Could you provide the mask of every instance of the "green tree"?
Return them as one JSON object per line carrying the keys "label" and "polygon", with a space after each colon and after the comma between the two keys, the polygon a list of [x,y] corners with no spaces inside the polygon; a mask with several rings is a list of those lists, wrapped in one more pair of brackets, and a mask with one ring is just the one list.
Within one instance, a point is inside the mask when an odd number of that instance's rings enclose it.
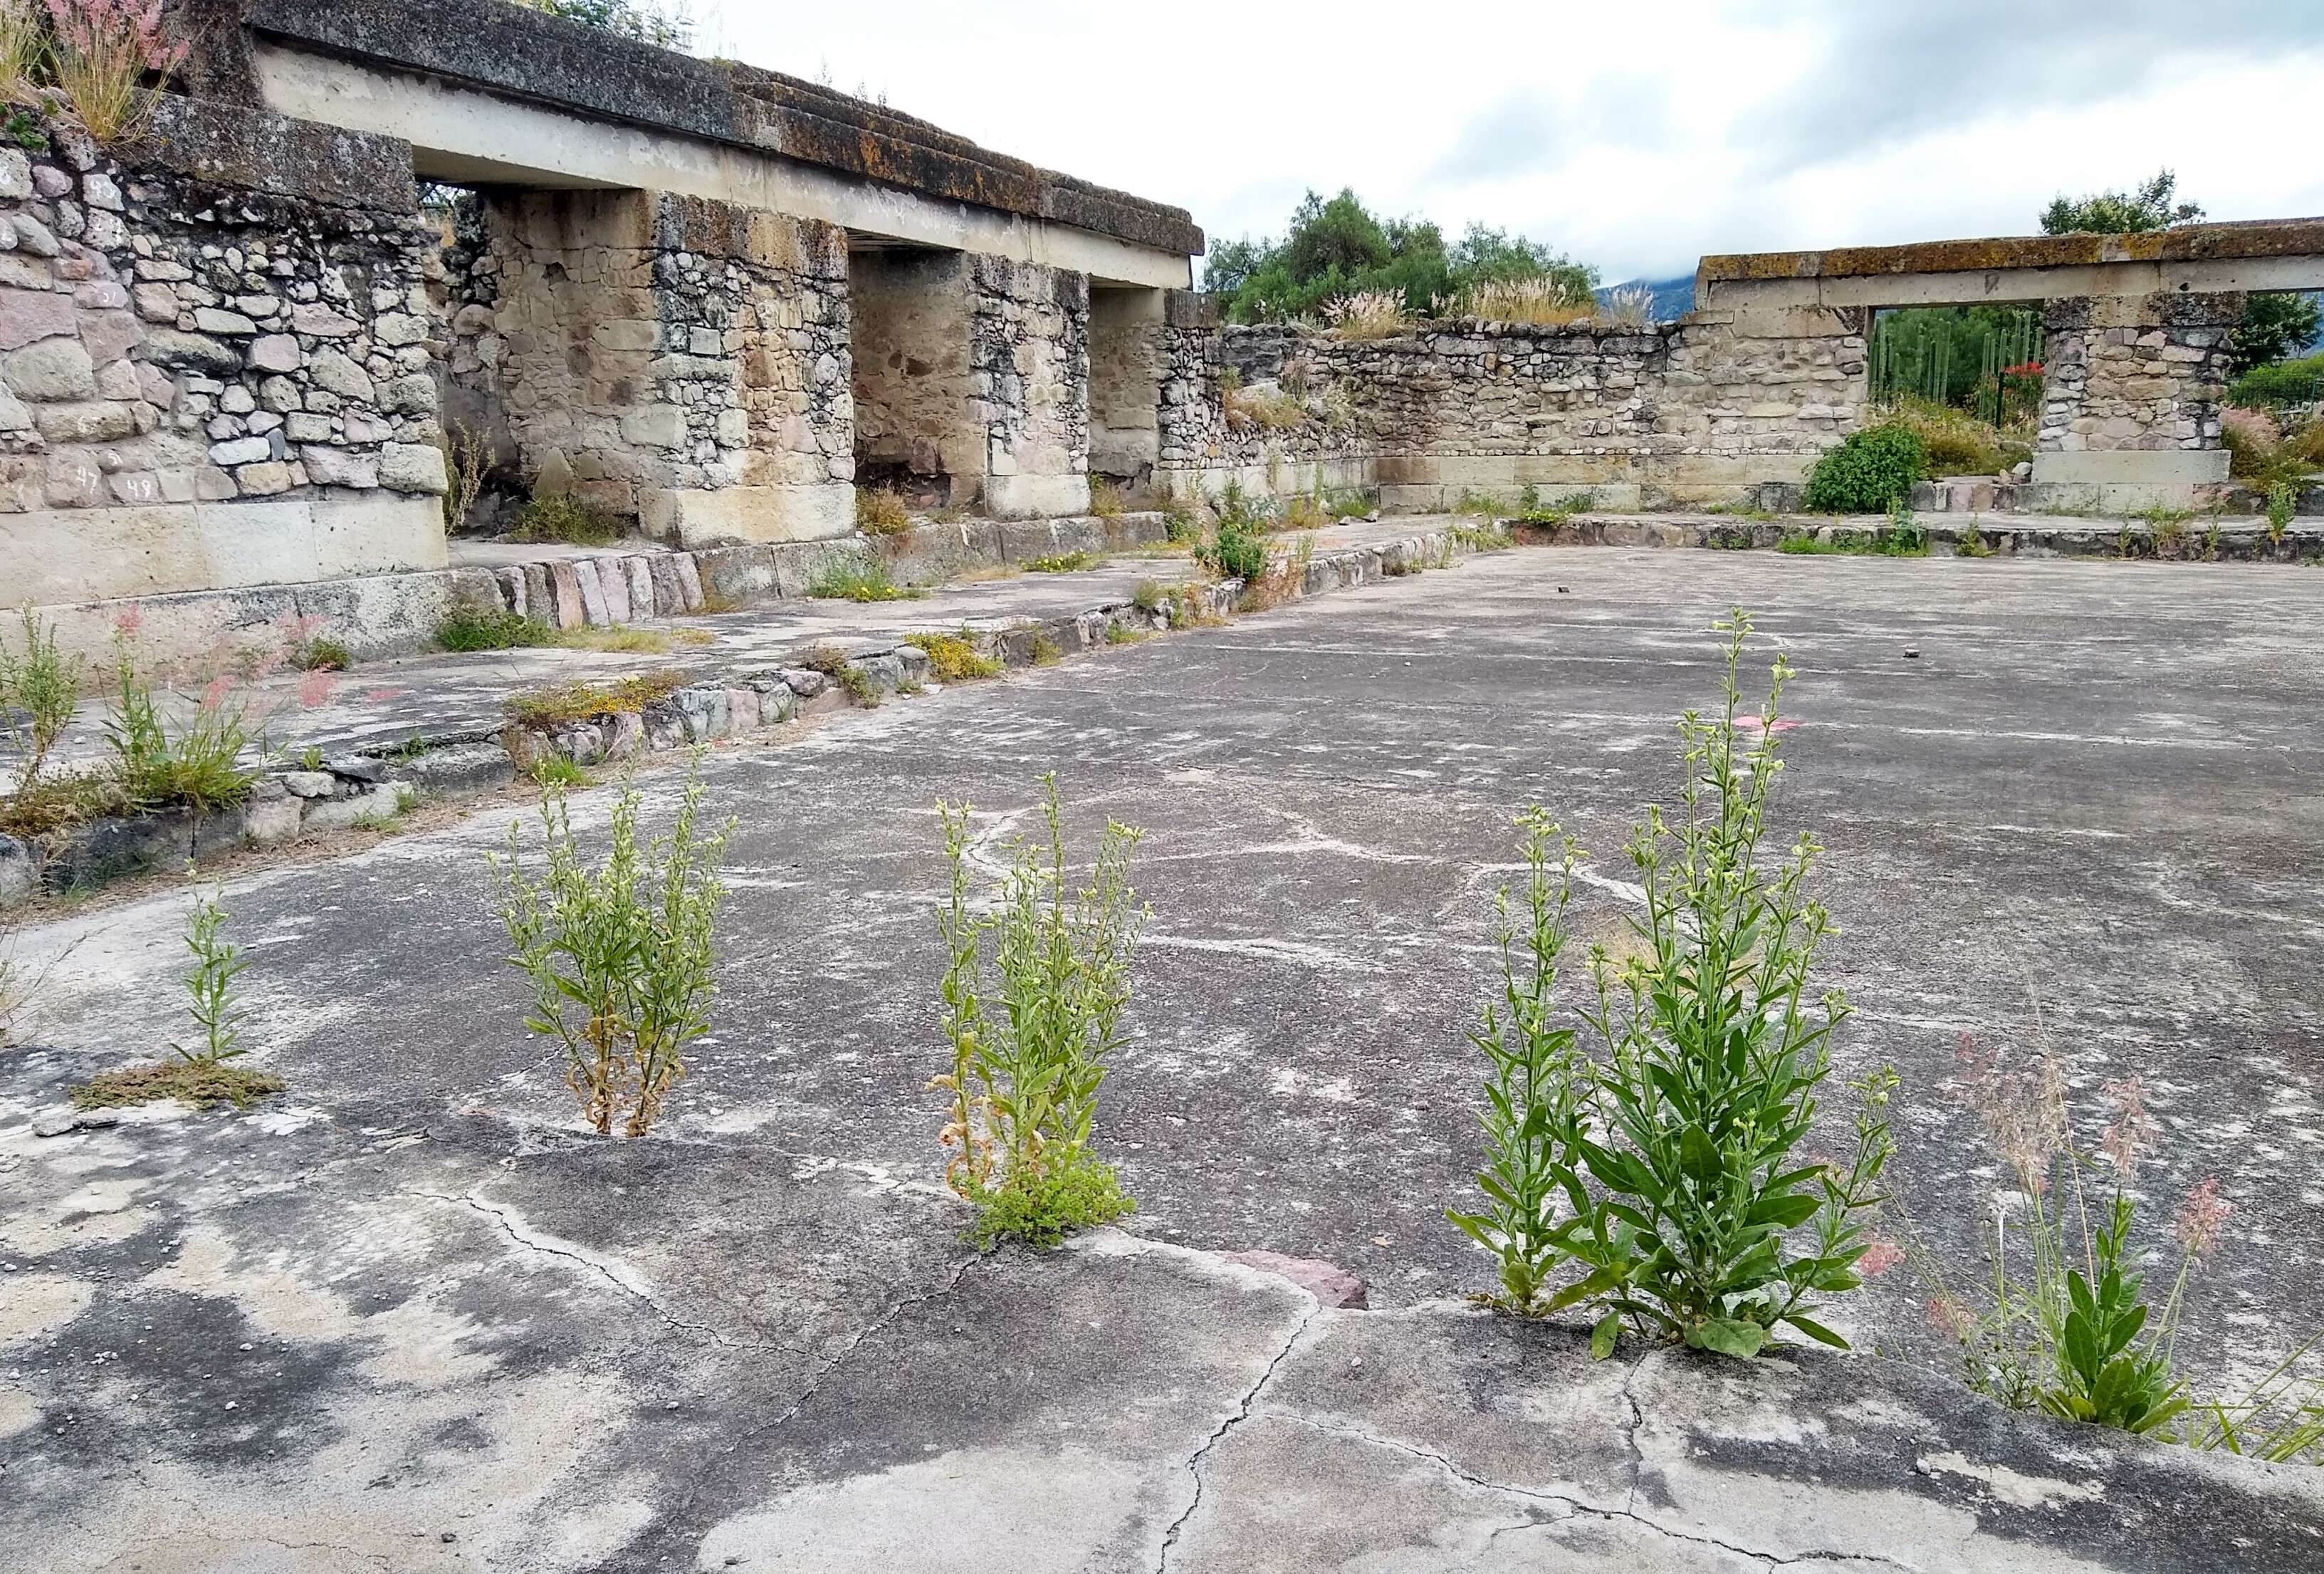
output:
{"label": "green tree", "polygon": [[2166,168],[2131,194],[2109,190],[2071,200],[2060,194],[2041,216],[2042,229],[2045,235],[2142,233],[2199,221],[2205,216],[2202,207],[2193,202],[2175,202],[2175,172]]}
{"label": "green tree", "polygon": [[2268,292],[2251,295],[2243,319],[2229,338],[2230,375],[2239,377],[2257,367],[2276,363],[2302,351],[2317,339],[2320,327],[2324,329],[2324,312],[2316,295],[2298,292]]}
{"label": "green tree", "polygon": [[1284,239],[1244,239],[1217,243],[1204,266],[1204,288],[1229,297],[1229,315],[1240,321],[1271,320],[1313,316],[1333,300],[1358,292],[1384,291],[1402,294],[1408,310],[1424,314],[1473,283],[1555,275],[1581,292],[1595,287],[1596,273],[1534,240],[1473,224],[1459,242],[1449,245],[1440,226],[1425,218],[1381,218],[1369,210],[1351,189],[1327,199],[1311,190],[1295,210]]}

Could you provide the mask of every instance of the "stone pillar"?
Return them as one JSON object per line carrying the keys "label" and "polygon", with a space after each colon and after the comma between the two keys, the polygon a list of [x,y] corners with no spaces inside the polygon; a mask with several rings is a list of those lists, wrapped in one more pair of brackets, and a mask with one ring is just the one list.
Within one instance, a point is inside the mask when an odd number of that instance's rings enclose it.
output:
{"label": "stone pillar", "polygon": [[507,437],[524,480],[537,495],[573,495],[678,545],[819,538],[852,530],[853,449],[844,233],[831,226],[696,198],[632,191],[556,190],[488,197],[483,245],[455,252],[466,273],[453,280],[447,405]]}
{"label": "stone pillar", "polygon": [[1001,517],[1053,516],[1087,513],[1090,413],[1090,289],[1086,275],[979,254],[970,258],[973,385],[979,391],[986,435],[984,507]]}
{"label": "stone pillar", "polygon": [[2220,443],[2219,407],[2227,380],[2228,337],[2246,308],[2243,293],[2189,294],[2165,292],[2142,296],[2061,298],[2047,304],[2043,411],[2032,478],[2047,489],[2042,503],[2116,514],[2150,505],[2190,506],[2227,478],[2228,456]]}

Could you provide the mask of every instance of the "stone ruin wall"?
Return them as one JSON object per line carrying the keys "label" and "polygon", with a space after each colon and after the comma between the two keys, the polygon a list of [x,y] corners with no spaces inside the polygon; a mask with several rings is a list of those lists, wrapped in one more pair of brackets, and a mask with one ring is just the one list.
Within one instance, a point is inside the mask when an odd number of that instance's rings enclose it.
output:
{"label": "stone ruin wall", "polygon": [[1389,339],[1350,340],[1299,325],[1208,325],[1189,307],[1157,332],[1164,366],[1157,475],[1177,488],[1213,490],[1230,478],[1253,492],[1276,493],[1315,486],[1379,486],[1389,508],[1444,508],[1471,492],[1513,502],[1530,485],[1545,498],[1593,490],[1600,505],[1630,507],[1729,499],[1762,479],[1797,479],[1817,455],[1861,422],[1865,410],[1866,338],[1861,313],[1698,314],[1684,323],[1620,329],[1586,322],[1555,327],[1480,323],[1436,326]]}
{"label": "stone ruin wall", "polygon": [[2046,365],[2039,447],[2061,453],[2217,449],[2221,444],[2220,410],[2228,380],[2229,337],[2242,317],[2247,297],[2238,293],[2186,294],[2163,292],[2146,297],[2076,297],[2052,301],[2045,309]]}
{"label": "stone ruin wall", "polygon": [[[221,178],[252,155],[248,126],[220,124],[189,105],[170,104],[156,131],[168,162],[128,171],[69,123],[42,125],[47,150],[0,149],[0,540],[9,550],[11,597],[65,601],[280,578],[284,565],[356,573],[442,560],[437,495],[446,486],[429,342],[433,238],[412,209],[410,178],[318,182],[312,195],[295,196]],[[377,528],[365,547],[339,551],[331,524],[359,513],[375,528],[383,505],[397,515],[383,561]],[[232,533],[202,524],[198,505],[256,504]]]}
{"label": "stone ruin wall", "polygon": [[742,510],[759,514],[752,533],[816,534],[852,515],[854,441],[844,234],[831,226],[694,198],[629,192],[532,192],[463,201],[447,256],[447,405],[462,435],[489,441],[496,468],[533,495],[570,495],[650,532],[691,545],[738,530]]}

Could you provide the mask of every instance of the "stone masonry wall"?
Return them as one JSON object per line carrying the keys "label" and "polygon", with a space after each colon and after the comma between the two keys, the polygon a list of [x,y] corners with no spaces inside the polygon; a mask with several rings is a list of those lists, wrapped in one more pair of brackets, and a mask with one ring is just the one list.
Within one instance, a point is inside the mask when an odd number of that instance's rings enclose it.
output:
{"label": "stone masonry wall", "polygon": [[445,486],[428,348],[429,236],[416,213],[252,190],[172,168],[125,168],[69,123],[47,124],[47,150],[0,149],[0,514],[219,502],[335,493],[434,495]]}
{"label": "stone masonry wall", "polygon": [[2066,298],[2050,301],[2045,313],[2047,369],[2038,449],[2052,452],[2216,449],[2222,440],[2219,410],[2227,381],[2228,338],[2246,309],[2243,294],[2180,294],[2165,292],[2144,297]]}
{"label": "stone masonry wall", "polygon": [[844,234],[829,225],[692,198],[650,193],[533,192],[483,200],[475,217],[461,218],[447,250],[447,401],[460,421],[493,438],[503,460],[537,495],[573,494],[659,536],[775,539],[798,532],[794,506],[805,495],[843,503],[855,469]]}
{"label": "stone masonry wall", "polygon": [[1229,476],[1255,489],[1376,483],[1391,506],[1445,506],[1472,490],[1505,498],[1526,486],[1612,491],[1623,503],[1721,497],[1755,480],[1794,477],[1863,418],[1865,345],[1859,313],[1727,314],[1639,328],[1489,324],[1433,325],[1392,339],[1351,340],[1300,325],[1209,326],[1182,310],[1157,335],[1163,365],[1159,474],[1176,477]]}
{"label": "stone masonry wall", "polygon": [[1088,506],[1090,402],[1090,288],[1085,274],[984,255],[968,257],[971,387],[978,401],[987,440],[984,500],[991,511],[1004,515],[1076,514]]}

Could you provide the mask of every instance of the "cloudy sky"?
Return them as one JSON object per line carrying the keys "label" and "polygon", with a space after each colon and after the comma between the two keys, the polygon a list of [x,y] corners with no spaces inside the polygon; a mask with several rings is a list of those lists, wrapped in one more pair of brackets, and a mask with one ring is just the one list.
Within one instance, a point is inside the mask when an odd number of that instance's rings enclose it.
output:
{"label": "cloudy sky", "polygon": [[2318,108],[2324,106],[2324,0],[1663,0],[1652,5],[1499,4],[1371,5],[1184,0],[1173,6],[1033,0],[890,0],[849,7],[696,0],[697,48],[862,92],[997,150],[1186,208],[1214,236],[1275,232],[1305,190],[1352,186],[1376,210],[1512,227],[1597,264],[1607,280],[1691,273],[1699,254],[2028,232],[2052,195],[2134,184],[2167,164],[2215,219],[2324,214]]}

